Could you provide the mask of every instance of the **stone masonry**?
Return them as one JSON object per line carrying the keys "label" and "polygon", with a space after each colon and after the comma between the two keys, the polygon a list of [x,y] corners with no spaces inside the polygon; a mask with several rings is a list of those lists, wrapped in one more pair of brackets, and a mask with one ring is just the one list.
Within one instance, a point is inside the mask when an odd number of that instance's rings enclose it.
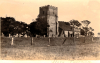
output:
{"label": "stone masonry", "polygon": [[47,36],[50,37],[57,37],[58,35],[58,26],[59,28],[58,19],[58,8],[53,6],[48,5],[46,6],[40,7],[39,10],[39,16],[38,17],[44,20],[40,20],[45,22],[50,26],[48,27],[47,28]]}

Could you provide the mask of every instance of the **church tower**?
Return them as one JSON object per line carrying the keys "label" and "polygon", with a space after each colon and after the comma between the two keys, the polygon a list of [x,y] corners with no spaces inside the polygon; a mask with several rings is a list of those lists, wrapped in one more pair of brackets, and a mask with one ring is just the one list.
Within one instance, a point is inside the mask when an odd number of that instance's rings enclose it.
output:
{"label": "church tower", "polygon": [[[38,17],[42,19],[43,19],[43,21],[47,23],[48,27],[47,28],[47,36],[50,37],[57,37],[58,35],[58,8],[53,6],[48,5],[46,6],[40,7],[39,14],[39,16]],[[45,23],[45,25],[46,25],[46,24]]]}

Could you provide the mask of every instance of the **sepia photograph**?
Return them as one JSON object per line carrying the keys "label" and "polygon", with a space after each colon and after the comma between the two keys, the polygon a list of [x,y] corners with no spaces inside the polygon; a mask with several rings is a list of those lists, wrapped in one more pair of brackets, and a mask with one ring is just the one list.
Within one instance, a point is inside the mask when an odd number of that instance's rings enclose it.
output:
{"label": "sepia photograph", "polygon": [[[0,32],[0,46],[1,50],[0,52],[1,60],[38,60],[36,61],[43,60],[100,60],[100,0],[0,0],[0,27],[1,25]],[[52,63],[58,63],[60,62],[52,61]]]}

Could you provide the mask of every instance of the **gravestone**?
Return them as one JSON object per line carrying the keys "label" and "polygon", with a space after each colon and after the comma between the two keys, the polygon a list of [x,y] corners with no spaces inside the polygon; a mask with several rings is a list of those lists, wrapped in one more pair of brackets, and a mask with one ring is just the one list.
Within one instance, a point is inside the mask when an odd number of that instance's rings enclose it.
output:
{"label": "gravestone", "polygon": [[11,37],[11,34],[9,34],[9,37]]}
{"label": "gravestone", "polygon": [[16,34],[15,37],[18,37],[18,34]]}
{"label": "gravestone", "polygon": [[68,31],[64,31],[66,37],[68,37]]}
{"label": "gravestone", "polygon": [[45,34],[44,37],[45,39]]}
{"label": "gravestone", "polygon": [[2,32],[2,37],[4,37],[4,34]]}
{"label": "gravestone", "polygon": [[39,35],[36,35],[36,39],[38,36]]}
{"label": "gravestone", "polygon": [[26,34],[23,36],[27,38],[27,34]]}
{"label": "gravestone", "polygon": [[21,37],[21,34],[19,34],[19,37]]}

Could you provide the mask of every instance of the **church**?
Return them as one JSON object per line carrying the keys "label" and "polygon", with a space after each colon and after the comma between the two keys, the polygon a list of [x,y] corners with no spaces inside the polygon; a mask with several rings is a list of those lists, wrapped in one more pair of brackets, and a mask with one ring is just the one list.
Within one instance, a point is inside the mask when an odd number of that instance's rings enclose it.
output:
{"label": "church", "polygon": [[[48,23],[49,27],[47,27],[47,37],[68,37],[72,36],[70,37],[74,36],[72,28],[69,23],[69,22],[58,21],[58,8],[53,6],[47,5],[48,6],[43,6],[39,8],[39,13],[38,17],[41,18],[41,22],[42,21],[47,24],[43,24],[46,25],[47,25]],[[81,31],[77,31],[79,32]],[[78,34],[79,34],[80,33],[78,33]]]}

